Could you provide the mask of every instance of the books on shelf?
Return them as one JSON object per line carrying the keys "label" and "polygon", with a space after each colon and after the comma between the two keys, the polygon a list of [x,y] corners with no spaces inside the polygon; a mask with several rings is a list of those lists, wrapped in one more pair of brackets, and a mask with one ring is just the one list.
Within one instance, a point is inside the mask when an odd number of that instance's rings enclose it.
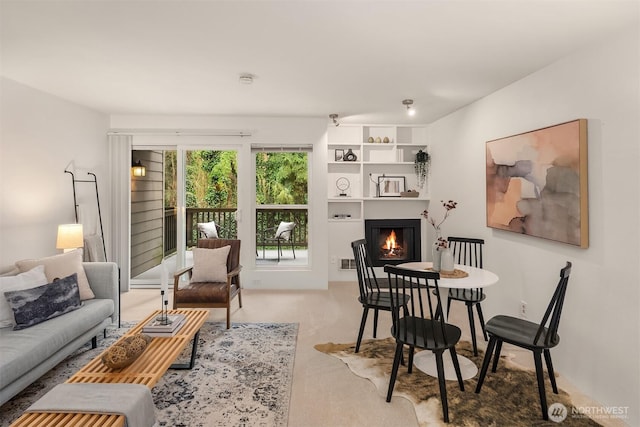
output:
{"label": "books on shelf", "polygon": [[171,314],[167,316],[170,322],[167,324],[163,324],[162,320],[160,320],[160,315],[143,326],[142,333],[152,337],[170,337],[175,335],[185,323],[187,317],[182,314]]}

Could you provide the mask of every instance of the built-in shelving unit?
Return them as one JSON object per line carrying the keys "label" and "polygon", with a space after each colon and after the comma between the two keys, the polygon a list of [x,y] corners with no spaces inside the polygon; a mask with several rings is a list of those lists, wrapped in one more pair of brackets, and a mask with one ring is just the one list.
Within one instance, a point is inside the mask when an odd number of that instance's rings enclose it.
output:
{"label": "built-in shelving unit", "polygon": [[[341,260],[354,258],[351,252],[350,242],[364,237],[364,223],[366,219],[407,218],[416,218],[428,206],[429,194],[429,179],[421,189],[414,171],[414,162],[416,154],[419,150],[428,151],[427,127],[423,125],[356,125],[342,124],[338,127],[330,125],[327,132],[328,230],[330,237],[330,280],[354,280],[355,276],[353,271],[343,270]],[[379,197],[376,178],[383,176],[388,177],[404,177],[405,189],[418,191],[418,197]],[[355,161],[344,161],[344,155],[350,151],[357,157]],[[344,182],[348,182],[348,188],[344,190]]]}
{"label": "built-in shelving unit", "polygon": [[[399,203],[408,203],[428,200],[428,183],[422,188],[418,188],[418,180],[414,172],[414,158],[419,150],[428,151],[426,126],[394,125],[342,125],[338,127],[332,126],[328,127],[328,183],[329,221],[361,220],[365,218],[365,205],[370,202]],[[417,197],[379,197],[377,185],[379,176],[404,177],[406,190],[414,190],[420,193]],[[343,156],[350,151],[356,155],[356,161],[345,161]],[[346,190],[341,190],[337,182],[344,183],[345,181],[350,185]]]}

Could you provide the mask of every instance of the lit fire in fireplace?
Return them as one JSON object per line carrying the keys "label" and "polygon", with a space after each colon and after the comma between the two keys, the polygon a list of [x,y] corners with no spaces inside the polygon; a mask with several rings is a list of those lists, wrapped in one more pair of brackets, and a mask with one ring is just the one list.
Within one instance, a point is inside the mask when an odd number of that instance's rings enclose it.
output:
{"label": "lit fire in fireplace", "polygon": [[392,229],[390,233],[385,237],[383,237],[383,243],[380,248],[380,257],[383,259],[398,259],[398,258],[402,259],[405,255],[400,239],[398,239],[396,232]]}
{"label": "lit fire in fireplace", "polygon": [[396,247],[396,234],[394,230],[392,230],[390,234],[386,239],[385,245],[388,253],[392,253],[395,251]]}

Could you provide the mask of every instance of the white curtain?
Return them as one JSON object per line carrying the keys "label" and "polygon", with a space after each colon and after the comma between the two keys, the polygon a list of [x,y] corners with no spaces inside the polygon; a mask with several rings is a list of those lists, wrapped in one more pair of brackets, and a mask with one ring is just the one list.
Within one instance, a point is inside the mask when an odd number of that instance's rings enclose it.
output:
{"label": "white curtain", "polygon": [[130,212],[130,185],[131,151],[133,136],[129,135],[114,134],[109,136],[109,160],[112,183],[111,188],[111,198],[112,202],[111,211],[111,236],[112,247],[110,259],[115,261],[120,269],[120,291],[126,293],[129,289],[130,267],[130,230],[129,226]]}

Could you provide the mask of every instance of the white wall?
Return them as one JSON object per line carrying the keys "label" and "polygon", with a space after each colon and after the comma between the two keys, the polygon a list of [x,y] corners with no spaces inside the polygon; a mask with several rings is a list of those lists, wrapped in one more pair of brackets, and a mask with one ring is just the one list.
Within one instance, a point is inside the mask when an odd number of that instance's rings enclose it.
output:
{"label": "white wall", "polygon": [[[493,94],[434,123],[430,129],[433,160],[432,200],[453,199],[460,203],[443,227],[444,233],[480,237],[486,240],[486,266],[500,275],[500,282],[491,288],[484,307],[486,319],[499,313],[517,315],[521,299],[528,303],[528,319],[540,320],[557,282],[559,270],[568,260],[574,264],[560,327],[561,344],[552,351],[556,370],[589,395],[606,406],[629,406],[628,425],[640,425],[639,406],[640,399],[639,268],[640,215],[639,204],[640,78],[639,33],[636,27],[555,63]],[[490,140],[576,119],[588,118],[590,248],[582,249],[537,238],[486,228],[485,223],[485,142]]]}
{"label": "white wall", "polygon": [[[1,100],[0,185],[0,270],[10,269],[16,260],[52,255],[61,252],[55,248],[58,224],[75,222],[71,176],[63,172],[69,163],[74,162],[69,167],[76,175],[76,179],[87,179],[87,171],[97,174],[101,206],[110,206],[108,183],[106,132],[109,124],[108,116],[25,86],[5,78],[0,78]],[[78,201],[89,223],[95,224],[96,204],[93,184],[78,184]],[[103,221],[108,225],[109,215],[108,210],[103,209]]]}
{"label": "white wall", "polygon": [[[239,162],[238,197],[239,207],[243,210],[239,226],[239,238],[249,243],[241,245],[241,262],[243,266],[242,281],[243,287],[266,289],[326,289],[328,285],[328,237],[326,231],[327,205],[326,174],[326,118],[284,118],[248,117],[113,115],[111,119],[111,128],[134,130],[133,145],[141,144],[149,146],[156,144],[191,145],[223,144],[239,145]],[[256,269],[254,245],[255,216],[251,208],[255,191],[255,181],[251,178],[254,162],[250,149],[251,145],[259,143],[288,145],[305,144],[314,144],[310,174],[309,211],[309,240],[311,244],[309,252],[309,264],[306,268],[278,269]],[[168,130],[180,129],[186,132],[205,129],[212,130],[241,130],[251,132],[251,137],[165,136],[139,135],[143,129]]]}

